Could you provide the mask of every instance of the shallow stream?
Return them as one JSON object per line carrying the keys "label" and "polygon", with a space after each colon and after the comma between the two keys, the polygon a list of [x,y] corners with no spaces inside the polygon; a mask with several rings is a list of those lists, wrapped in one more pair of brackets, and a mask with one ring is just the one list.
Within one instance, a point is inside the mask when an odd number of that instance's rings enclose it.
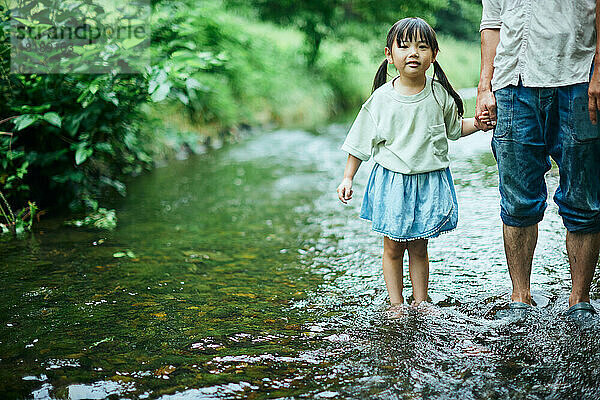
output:
{"label": "shallow stream", "polygon": [[[381,269],[382,238],[358,217],[364,186],[373,163],[362,165],[355,180],[355,196],[349,206],[342,205],[335,194],[347,157],[339,148],[348,126],[332,125],[321,132],[281,131],[260,134],[208,154],[169,164],[131,182],[128,197],[117,204],[119,226],[114,232],[102,233],[61,226],[60,221],[46,220],[24,241],[0,241],[0,398],[71,399],[129,398],[192,399],[280,398],[463,399],[596,399],[600,394],[600,327],[580,328],[564,318],[570,284],[562,224],[551,199],[541,226],[531,281],[537,308],[524,322],[511,322],[494,318],[497,310],[507,307],[510,284],[502,246],[496,166],[489,150],[490,133],[480,133],[451,144],[452,167],[460,208],[459,229],[430,241],[430,306],[410,310],[404,318],[391,319],[386,315],[387,295]],[[558,181],[554,169],[546,177],[552,195]],[[593,302],[599,309],[597,278],[592,289]],[[410,280],[405,276],[405,297],[410,295]]]}

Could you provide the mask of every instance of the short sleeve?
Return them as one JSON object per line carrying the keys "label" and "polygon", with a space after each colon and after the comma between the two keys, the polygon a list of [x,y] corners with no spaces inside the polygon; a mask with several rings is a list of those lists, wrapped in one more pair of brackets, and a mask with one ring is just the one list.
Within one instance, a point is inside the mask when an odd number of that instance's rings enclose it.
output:
{"label": "short sleeve", "polygon": [[377,129],[375,121],[373,117],[367,108],[363,106],[350,129],[344,142],[341,149],[366,162],[371,156],[372,149],[377,142]]}
{"label": "short sleeve", "polygon": [[483,8],[482,11],[482,16],[480,26],[480,32],[485,29],[500,29],[502,24],[501,21],[501,0],[483,0],[482,3]]}
{"label": "short sleeve", "polygon": [[446,130],[448,139],[452,140],[456,140],[460,138],[462,134],[462,118],[460,118],[458,114],[458,110],[455,102],[453,98],[448,95],[444,112],[444,122],[446,126]]}

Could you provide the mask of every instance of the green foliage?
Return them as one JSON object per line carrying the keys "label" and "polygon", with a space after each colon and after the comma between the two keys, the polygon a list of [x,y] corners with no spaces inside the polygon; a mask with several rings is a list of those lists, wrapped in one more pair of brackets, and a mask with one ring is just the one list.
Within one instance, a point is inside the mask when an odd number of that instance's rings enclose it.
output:
{"label": "green foliage", "polygon": [[[146,77],[139,75],[121,75],[114,73],[102,75],[88,75],[74,74],[66,75],[8,74],[10,60],[8,56],[8,10],[0,8],[0,53],[4,55],[0,59],[0,118],[18,116],[11,120],[12,134],[0,136],[0,183],[10,199],[16,203],[22,203],[27,198],[45,199],[45,206],[56,204],[69,204],[72,210],[83,209],[95,209],[89,199],[98,198],[111,191],[125,195],[125,187],[119,178],[125,174],[138,173],[151,166],[152,157],[146,150],[147,135],[141,129],[144,118],[138,107],[148,101]],[[48,193],[54,193],[49,200]]]}
{"label": "green foliage", "polygon": [[[40,199],[48,190],[59,194],[58,202],[70,202],[73,209],[84,207],[84,202],[75,199],[100,195],[105,188],[112,187],[123,194],[123,186],[116,178],[120,173],[139,167],[139,162],[149,162],[149,158],[138,144],[138,127],[139,113],[136,106],[145,101],[147,96],[143,79],[135,76],[103,75],[31,75],[5,75],[1,86],[10,88],[4,91],[0,116],[20,115],[13,121],[15,134],[10,143],[14,152],[29,169],[29,184],[17,189],[5,185],[3,189],[13,189],[9,195],[17,198],[29,195],[27,188],[34,188],[32,196]],[[6,142],[1,151],[6,152]]]}
{"label": "green foliage", "polygon": [[28,202],[28,207],[22,209],[16,213],[14,213],[4,194],[0,190],[0,222],[0,234],[10,233],[14,236],[18,236],[27,231],[30,231],[32,227],[34,217],[35,217],[38,209],[34,202]]}
{"label": "green foliage", "polygon": [[239,41],[227,31],[223,25],[214,20],[214,13],[209,4],[191,8],[182,2],[164,3],[155,13],[156,25],[156,33],[153,39],[155,44],[155,58],[160,61],[149,70],[149,92],[154,102],[161,102],[167,99],[181,103],[186,107],[189,118],[195,122],[207,123],[217,121],[227,124],[233,123],[236,105],[222,91],[227,92],[231,86],[226,64],[227,59],[226,51]]}
{"label": "green foliage", "polygon": [[479,35],[479,26],[482,10],[481,0],[448,0],[448,6],[437,11],[435,15],[436,22],[434,27],[438,33],[442,33],[461,40],[474,41],[478,39]]}
{"label": "green foliage", "polygon": [[12,49],[12,56],[18,61],[11,66],[16,70],[25,73],[87,73],[130,72],[139,71],[148,60],[146,49],[149,43],[148,22],[150,11],[147,3],[135,1],[121,2],[117,0],[39,0],[35,1],[10,1],[13,18],[13,37],[17,39]]}
{"label": "green foliage", "polygon": [[480,49],[478,43],[472,42],[460,41],[446,35],[439,35],[438,37],[440,48],[437,59],[452,84],[456,88],[463,88],[476,87],[479,81],[480,67]]}
{"label": "green foliage", "polygon": [[[16,205],[32,198],[40,200],[44,206],[69,205],[71,210],[97,211],[99,201],[112,192],[125,195],[126,188],[121,178],[126,175],[137,174],[151,167],[154,158],[165,153],[160,143],[173,135],[173,127],[147,129],[148,113],[159,116],[168,124],[172,118],[185,119],[188,129],[181,133],[185,135],[199,127],[212,127],[219,132],[237,124],[255,124],[274,120],[289,125],[297,123],[309,124],[326,119],[332,94],[323,82],[316,82],[302,70],[298,70],[299,59],[273,45],[268,35],[254,35],[239,28],[239,21],[233,20],[223,12],[219,2],[206,2],[199,6],[176,1],[158,3],[153,22],[153,51],[155,63],[142,75],[84,75],[80,74],[60,75],[2,75],[0,85],[0,118],[17,116],[6,124],[8,133],[0,136],[0,182],[10,201]],[[0,30],[2,50],[8,49],[7,24],[2,24]],[[9,71],[9,57],[1,57],[1,71]],[[160,111],[169,106],[175,113],[160,115]],[[9,14],[5,9],[1,14],[6,22]],[[154,108],[147,108],[148,103],[157,104]]]}
{"label": "green foliage", "polygon": [[[323,81],[316,81],[304,68],[302,57],[298,53],[302,43],[285,50],[272,42],[282,32],[274,28],[259,32],[251,31],[257,22],[251,23],[246,19],[223,11],[221,2],[216,0],[191,6],[183,2],[164,3],[155,13],[155,58],[161,60],[151,70],[149,92],[154,100],[175,104],[186,111],[186,117],[194,125],[219,125],[221,129],[237,124],[253,124],[275,120],[288,125],[309,121],[313,118],[324,119],[329,114],[331,95]],[[318,99],[318,112],[313,111],[314,101],[309,104],[311,98]]]}
{"label": "green foliage", "polygon": [[70,226],[94,228],[104,230],[114,230],[117,225],[117,220],[116,213],[114,209],[108,210],[104,208],[99,208],[93,212],[88,215],[83,219],[79,220],[74,220],[66,221],[65,224]]}
{"label": "green foliage", "polygon": [[[137,106],[147,100],[144,77],[138,76],[113,75],[11,75],[7,81],[12,86],[11,95],[0,110],[1,116],[20,115],[13,121],[15,133],[10,144],[15,155],[9,158],[22,161],[21,169],[25,165],[37,180],[30,176],[29,185],[35,198],[41,198],[46,191],[57,191],[60,202],[70,202],[73,209],[82,208],[83,204],[79,199],[99,196],[109,187],[121,194],[125,193],[124,186],[117,178],[123,174],[139,172],[150,165],[151,157],[144,149],[140,127],[141,114]],[[0,149],[6,151],[7,144],[5,139]]]}
{"label": "green foliage", "polygon": [[[228,0],[229,5],[239,7],[241,3],[250,4],[255,7],[262,18],[282,25],[291,26],[304,32],[307,47],[305,52],[308,65],[313,66],[317,59],[322,42],[327,37],[342,34],[354,34],[358,37],[363,38],[370,35],[366,32],[380,33],[382,26],[388,26],[400,19],[409,16],[419,16],[435,24],[435,12],[443,9],[446,4],[446,0],[407,0],[399,2],[392,0],[332,0],[324,2],[320,0]],[[360,29],[351,29],[359,25]]]}
{"label": "green foliage", "polygon": [[[370,89],[377,67],[371,60],[371,55],[367,46],[365,46],[357,41],[349,40],[343,45],[326,42],[323,47],[326,50],[317,64],[318,73],[323,77],[334,92],[336,101],[334,110],[336,114],[342,114],[348,110],[353,110],[360,106],[367,98],[370,94]],[[347,79],[352,76],[354,79]]]}

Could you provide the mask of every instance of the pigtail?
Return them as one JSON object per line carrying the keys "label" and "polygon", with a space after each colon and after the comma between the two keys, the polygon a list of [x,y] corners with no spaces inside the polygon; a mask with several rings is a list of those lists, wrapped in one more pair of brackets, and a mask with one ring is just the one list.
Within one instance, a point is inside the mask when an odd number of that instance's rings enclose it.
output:
{"label": "pigtail", "polygon": [[[436,77],[439,82],[453,98],[456,104],[458,112],[459,117],[462,117],[464,113],[464,109],[463,102],[460,96],[453,88],[442,69],[440,65],[437,61],[433,61],[434,73],[434,80]],[[433,80],[432,82],[432,88],[433,86]]]}
{"label": "pigtail", "polygon": [[387,75],[388,63],[387,59],[385,59],[380,66],[375,76],[373,84],[372,92],[373,92],[378,88],[383,85],[387,82]]}

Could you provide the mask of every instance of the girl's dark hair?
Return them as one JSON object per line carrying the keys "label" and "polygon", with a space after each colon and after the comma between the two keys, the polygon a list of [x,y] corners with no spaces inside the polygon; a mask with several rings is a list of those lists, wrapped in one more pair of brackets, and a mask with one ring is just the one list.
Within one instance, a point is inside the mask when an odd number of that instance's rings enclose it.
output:
{"label": "girl's dark hair", "polygon": [[[399,45],[405,41],[412,41],[418,38],[426,42],[432,50],[434,54],[438,54],[439,48],[435,32],[427,22],[420,18],[405,18],[396,22],[388,32],[386,46],[391,50],[395,41]],[[464,113],[464,108],[462,100],[458,94],[453,88],[438,62],[433,61],[434,73],[433,78],[439,82],[453,98],[457,106],[459,116],[462,117]],[[379,68],[374,79],[372,92],[387,82],[387,76],[388,62],[386,58]],[[433,88],[433,79],[432,81],[432,90]]]}

